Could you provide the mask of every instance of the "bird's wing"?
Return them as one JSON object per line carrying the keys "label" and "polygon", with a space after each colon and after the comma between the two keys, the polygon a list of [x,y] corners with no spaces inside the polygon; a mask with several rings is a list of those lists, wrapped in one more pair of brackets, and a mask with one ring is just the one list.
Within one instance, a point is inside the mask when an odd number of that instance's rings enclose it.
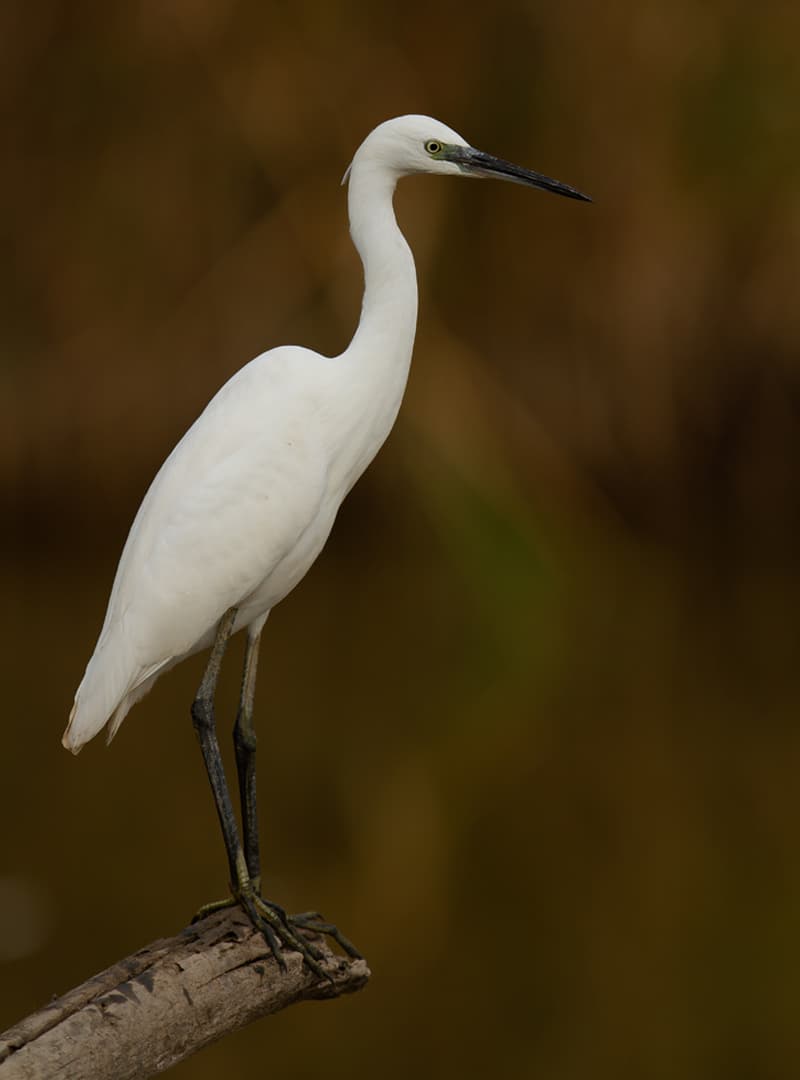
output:
{"label": "bird's wing", "polygon": [[292,549],[315,520],[326,493],[328,458],[318,419],[325,407],[324,378],[313,378],[308,366],[325,365],[325,359],[305,350],[281,349],[258,358],[239,372],[220,391],[166,460],[143,500],[122,552],[102,631],[80,687],[64,742],[72,749],[77,749],[101,729],[122,700],[161,669],[203,644],[223,613],[253,592]]}

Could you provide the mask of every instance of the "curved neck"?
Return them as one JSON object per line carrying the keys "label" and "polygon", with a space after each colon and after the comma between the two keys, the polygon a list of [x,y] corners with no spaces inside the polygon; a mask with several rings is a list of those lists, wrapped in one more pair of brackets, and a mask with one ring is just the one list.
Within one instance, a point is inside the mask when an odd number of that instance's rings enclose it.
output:
{"label": "curved neck", "polygon": [[392,204],[396,175],[375,162],[359,160],[357,156],[352,165],[349,182],[348,203],[351,236],[363,264],[365,286],[359,325],[347,351],[363,348],[374,355],[376,362],[381,356],[390,363],[405,360],[409,363],[415,335],[417,314],[417,282],[413,255],[396,221]]}

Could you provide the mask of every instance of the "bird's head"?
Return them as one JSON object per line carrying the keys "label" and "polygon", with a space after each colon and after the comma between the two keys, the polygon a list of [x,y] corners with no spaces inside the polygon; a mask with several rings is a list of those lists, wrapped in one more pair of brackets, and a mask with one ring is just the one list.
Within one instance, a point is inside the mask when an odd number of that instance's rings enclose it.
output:
{"label": "bird's head", "polygon": [[344,183],[354,166],[381,170],[393,179],[415,173],[427,173],[499,178],[534,187],[575,199],[591,201],[589,197],[574,188],[548,177],[495,157],[474,148],[456,132],[438,120],[422,115],[407,115],[385,121],[373,130],[362,143],[344,177]]}

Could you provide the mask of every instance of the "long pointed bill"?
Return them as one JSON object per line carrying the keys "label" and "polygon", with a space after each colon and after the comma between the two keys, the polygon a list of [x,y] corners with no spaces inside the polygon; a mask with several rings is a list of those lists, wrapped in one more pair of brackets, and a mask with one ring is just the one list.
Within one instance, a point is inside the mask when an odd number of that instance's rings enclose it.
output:
{"label": "long pointed bill", "polygon": [[577,200],[592,202],[590,197],[574,188],[544,175],[534,172],[470,147],[451,146],[446,149],[446,159],[458,165],[465,174],[479,176],[498,178],[533,187]]}

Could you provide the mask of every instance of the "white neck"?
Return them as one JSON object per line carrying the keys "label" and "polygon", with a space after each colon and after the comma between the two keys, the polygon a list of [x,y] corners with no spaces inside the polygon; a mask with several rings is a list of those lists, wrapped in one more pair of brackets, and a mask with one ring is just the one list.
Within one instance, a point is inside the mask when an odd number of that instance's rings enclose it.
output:
{"label": "white neck", "polygon": [[365,285],[360,322],[351,343],[331,369],[339,391],[335,398],[339,411],[336,443],[332,450],[330,473],[332,486],[345,494],[372,460],[394,424],[406,386],[415,334],[417,311],[417,284],[413,256],[395,220],[392,203],[396,174],[371,161],[366,161],[356,156],[351,171],[348,197],[351,234],[363,264]]}
{"label": "white neck", "polygon": [[363,362],[408,368],[415,335],[417,315],[417,282],[413,255],[396,221],[392,201],[397,176],[376,162],[359,160],[358,155],[353,163],[349,180],[348,203],[351,235],[363,265],[365,286],[359,325],[346,353],[365,357]]}

